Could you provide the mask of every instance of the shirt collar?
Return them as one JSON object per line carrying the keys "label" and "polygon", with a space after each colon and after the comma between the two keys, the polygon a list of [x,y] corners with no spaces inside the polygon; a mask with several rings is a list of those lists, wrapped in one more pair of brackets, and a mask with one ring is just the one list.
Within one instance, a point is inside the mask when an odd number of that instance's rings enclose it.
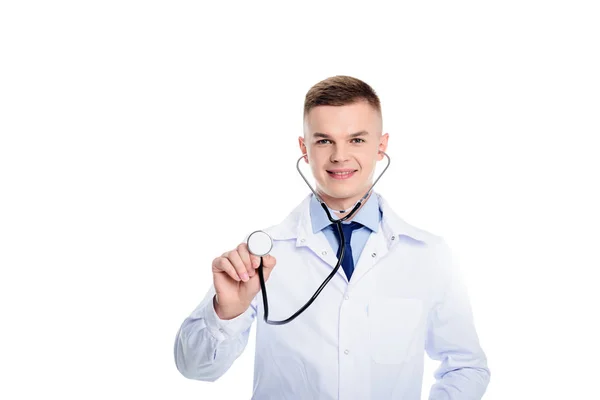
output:
{"label": "shirt collar", "polygon": [[[317,236],[313,232],[310,214],[310,204],[312,193],[310,193],[279,223],[264,228],[264,231],[268,234],[275,240],[296,240],[296,246],[306,245],[308,235]],[[390,245],[391,244],[400,242],[396,239],[400,236],[407,236],[422,243],[429,244],[439,241],[440,237],[410,224],[396,214],[382,194],[373,191],[371,197],[377,200],[381,213],[381,226],[384,233],[389,233],[388,237]],[[319,209],[324,213],[323,208]]]}
{"label": "shirt collar", "polygon": [[[376,194],[373,191],[364,205],[361,207],[351,220],[352,221],[358,222],[367,227],[374,232],[378,232],[378,228],[382,217],[382,213],[380,209]],[[311,194],[310,205],[310,215],[313,233],[317,233],[332,224],[324,210],[314,194]],[[330,210],[331,214],[334,219],[338,217]]]}

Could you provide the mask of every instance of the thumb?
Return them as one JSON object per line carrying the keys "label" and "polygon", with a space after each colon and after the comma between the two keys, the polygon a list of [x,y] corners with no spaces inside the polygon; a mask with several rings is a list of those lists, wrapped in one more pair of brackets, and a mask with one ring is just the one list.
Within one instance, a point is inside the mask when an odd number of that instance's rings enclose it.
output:
{"label": "thumb", "polygon": [[271,255],[267,255],[262,257],[263,261],[263,267],[268,269],[272,269],[276,264],[276,258]]}
{"label": "thumb", "polygon": [[255,269],[259,267],[260,263],[260,259],[262,259],[258,256],[254,255],[250,253],[250,257],[252,264],[252,265]]}

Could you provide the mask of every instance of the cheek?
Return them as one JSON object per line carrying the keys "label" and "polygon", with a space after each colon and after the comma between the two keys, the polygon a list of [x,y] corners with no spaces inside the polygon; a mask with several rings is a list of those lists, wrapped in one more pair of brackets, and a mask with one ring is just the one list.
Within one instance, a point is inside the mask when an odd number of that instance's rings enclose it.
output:
{"label": "cheek", "polygon": [[359,163],[362,170],[369,171],[373,170],[376,166],[377,158],[373,159],[372,155],[368,155],[363,157],[359,159]]}
{"label": "cheek", "polygon": [[310,162],[312,168],[314,168],[319,169],[323,164],[323,160],[324,160],[326,156],[323,151],[319,151],[319,149],[311,149],[310,153],[309,164]]}

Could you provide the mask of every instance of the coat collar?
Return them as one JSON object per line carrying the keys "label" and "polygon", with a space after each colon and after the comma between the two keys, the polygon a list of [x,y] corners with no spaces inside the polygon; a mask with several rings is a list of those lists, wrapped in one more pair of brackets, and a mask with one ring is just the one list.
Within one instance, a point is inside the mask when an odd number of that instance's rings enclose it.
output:
{"label": "coat collar", "polygon": [[[308,236],[314,236],[310,214],[310,202],[313,195],[311,192],[302,201],[280,224],[272,226],[264,230],[275,240],[289,240],[296,239],[296,246],[302,246]],[[372,192],[371,197],[375,196],[382,212],[382,217],[381,224],[388,240],[395,240],[396,237],[403,236],[407,236],[417,241],[429,244],[435,240],[435,235],[415,227],[406,222],[395,213],[382,195],[376,192]]]}

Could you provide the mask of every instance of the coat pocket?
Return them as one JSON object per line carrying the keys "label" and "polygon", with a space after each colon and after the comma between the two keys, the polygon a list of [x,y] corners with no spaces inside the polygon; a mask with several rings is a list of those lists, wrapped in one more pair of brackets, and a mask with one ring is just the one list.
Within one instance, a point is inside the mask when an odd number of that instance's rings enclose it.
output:
{"label": "coat pocket", "polygon": [[403,364],[413,345],[423,342],[416,337],[423,334],[422,326],[423,322],[423,305],[422,300],[414,298],[375,297],[370,303],[368,309],[371,352],[374,361],[381,364]]}

